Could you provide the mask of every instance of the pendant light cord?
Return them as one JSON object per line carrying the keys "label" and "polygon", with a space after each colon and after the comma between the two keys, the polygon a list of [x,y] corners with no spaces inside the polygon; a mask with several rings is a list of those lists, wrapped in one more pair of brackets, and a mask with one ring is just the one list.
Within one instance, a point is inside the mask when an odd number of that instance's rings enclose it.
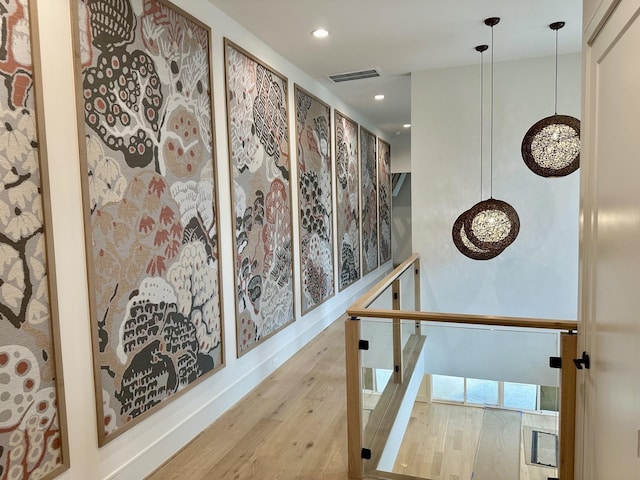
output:
{"label": "pendant light cord", "polygon": [[556,28],[555,33],[555,77],[554,100],[554,115],[557,115],[558,93],[558,31]]}
{"label": "pendant light cord", "polygon": [[494,112],[494,26],[491,26],[491,98],[490,141],[490,198],[493,198],[493,134]]}
{"label": "pendant light cord", "polygon": [[484,62],[483,58],[484,54],[481,50],[481,64],[480,72],[481,70],[480,101],[480,201],[482,201],[483,195],[483,127],[484,107],[483,109],[484,101]]}

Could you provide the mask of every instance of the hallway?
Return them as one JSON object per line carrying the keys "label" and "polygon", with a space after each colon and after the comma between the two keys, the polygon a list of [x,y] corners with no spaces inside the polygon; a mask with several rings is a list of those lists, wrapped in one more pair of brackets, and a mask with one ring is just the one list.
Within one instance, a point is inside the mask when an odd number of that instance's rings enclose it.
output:
{"label": "hallway", "polygon": [[346,401],[344,383],[345,374],[344,323],[340,318],[330,326],[203,432],[186,447],[148,478],[148,480],[232,480],[267,479],[347,480]]}

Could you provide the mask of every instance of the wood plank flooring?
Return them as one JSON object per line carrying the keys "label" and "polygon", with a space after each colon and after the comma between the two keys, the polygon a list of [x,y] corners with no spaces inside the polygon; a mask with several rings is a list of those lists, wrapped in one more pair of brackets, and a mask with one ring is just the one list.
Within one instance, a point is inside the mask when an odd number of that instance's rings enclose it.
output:
{"label": "wood plank flooring", "polygon": [[520,470],[520,447],[522,440],[521,412],[509,410],[489,408],[484,410],[483,421],[473,469],[473,480],[509,480],[518,478]]}
{"label": "wood plank flooring", "polygon": [[[474,463],[482,425],[484,409],[476,407],[450,404],[416,402],[394,467],[394,473],[407,475],[434,480],[469,480],[474,469]],[[524,442],[520,441],[520,480],[545,480],[549,477],[557,477],[557,470],[543,467],[525,464]],[[522,427],[529,426],[557,432],[557,417],[530,413],[523,413],[522,418]]]}
{"label": "wood plank flooring", "polygon": [[[146,480],[347,480],[347,453],[344,330],[344,323],[338,320],[305,347],[155,472]],[[394,472],[437,480],[469,480],[472,471],[483,414],[482,408],[416,402]],[[524,447],[521,446],[521,480],[546,480],[552,470],[524,464]],[[556,418],[524,414],[522,424],[554,430]]]}
{"label": "wood plank flooring", "polygon": [[483,409],[448,404],[416,402],[394,467],[394,472],[434,480],[470,480],[483,418]]}
{"label": "wood plank flooring", "polygon": [[338,320],[306,346],[172,458],[147,479],[150,480],[256,480],[261,479],[286,480],[293,479],[316,480],[347,480],[346,400],[345,383],[344,323]]}

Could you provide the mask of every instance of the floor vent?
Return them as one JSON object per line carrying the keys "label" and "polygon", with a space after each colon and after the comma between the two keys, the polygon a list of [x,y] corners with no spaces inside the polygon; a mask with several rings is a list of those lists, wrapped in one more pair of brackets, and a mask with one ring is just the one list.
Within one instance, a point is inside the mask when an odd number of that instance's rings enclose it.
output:
{"label": "floor vent", "polygon": [[348,81],[359,80],[369,78],[374,78],[382,76],[380,72],[377,68],[372,68],[358,71],[339,73],[329,75],[328,78],[337,83]]}

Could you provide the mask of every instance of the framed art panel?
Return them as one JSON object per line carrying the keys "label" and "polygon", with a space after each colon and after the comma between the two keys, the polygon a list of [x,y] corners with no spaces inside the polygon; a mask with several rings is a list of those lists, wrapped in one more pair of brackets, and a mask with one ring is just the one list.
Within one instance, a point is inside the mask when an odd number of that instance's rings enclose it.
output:
{"label": "framed art panel", "polygon": [[9,0],[0,7],[1,36],[0,41],[0,119],[3,126],[0,132],[0,478],[28,480],[52,479],[69,467],[69,455],[60,347],[53,242],[50,227],[51,213],[43,115],[40,102],[42,98],[36,3],[32,0]]}
{"label": "framed art panel", "polygon": [[296,84],[294,88],[296,123],[296,133],[299,194],[300,257],[302,313],[304,314],[334,295],[334,286],[332,190],[331,137],[331,107],[301,88]]}
{"label": "framed art panel", "polygon": [[361,127],[360,132],[361,174],[361,190],[362,206],[361,210],[362,222],[363,276],[374,270],[378,267],[378,213],[377,176],[376,136],[369,131]]}
{"label": "framed art panel", "polygon": [[381,265],[390,260],[392,256],[391,239],[391,225],[392,181],[390,159],[391,145],[378,137],[378,187],[379,209],[379,224],[378,228],[379,236],[379,256]]}
{"label": "framed art panel", "polygon": [[164,0],[119,1],[103,0],[74,0],[78,37],[76,41],[79,117],[82,135],[81,150],[85,220],[97,403],[99,443],[103,445],[224,365],[217,209],[217,188],[213,141],[213,115],[209,28]]}
{"label": "framed art panel", "polygon": [[338,287],[341,291],[356,281],[360,278],[360,234],[359,169],[358,124],[339,112],[335,110],[335,169],[337,181],[336,188],[336,209],[338,253]]}
{"label": "framed art panel", "polygon": [[230,41],[225,38],[226,85],[232,205],[232,217],[234,221],[234,249],[235,263],[237,349],[238,357],[294,321],[291,201],[290,192],[290,151],[288,125],[288,88],[287,79]]}
{"label": "framed art panel", "polygon": [[295,84],[296,124],[296,140],[298,164],[298,187],[300,231],[300,265],[302,293],[302,313],[304,314],[334,295],[333,278],[333,210],[331,152],[331,107]]}

